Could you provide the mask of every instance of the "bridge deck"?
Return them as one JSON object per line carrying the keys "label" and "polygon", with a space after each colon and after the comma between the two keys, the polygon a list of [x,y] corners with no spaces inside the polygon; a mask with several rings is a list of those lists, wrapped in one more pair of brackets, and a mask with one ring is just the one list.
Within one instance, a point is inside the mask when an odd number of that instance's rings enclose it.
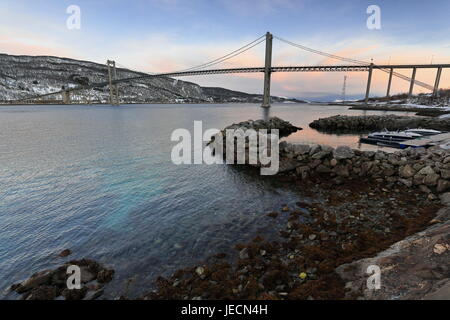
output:
{"label": "bridge deck", "polygon": [[[139,76],[121,79],[113,80],[111,84],[123,83],[151,78],[164,77],[179,77],[205,75],[218,74],[258,73],[257,72],[264,73],[265,67],[252,67],[250,68],[240,68],[220,69],[185,71],[154,74],[143,74]],[[330,65],[326,66],[286,66],[272,67],[271,72],[360,72],[369,71],[371,65]],[[414,68],[421,69],[428,69],[432,68],[436,69],[441,68],[450,68],[450,64],[420,64],[414,65],[409,64],[405,65],[373,65],[373,69],[383,70],[396,69],[410,69]],[[62,94],[64,91],[69,92],[103,87],[109,85],[109,82],[101,82],[88,85],[76,87],[45,94],[33,96],[18,100],[16,101],[26,101],[58,94]]]}

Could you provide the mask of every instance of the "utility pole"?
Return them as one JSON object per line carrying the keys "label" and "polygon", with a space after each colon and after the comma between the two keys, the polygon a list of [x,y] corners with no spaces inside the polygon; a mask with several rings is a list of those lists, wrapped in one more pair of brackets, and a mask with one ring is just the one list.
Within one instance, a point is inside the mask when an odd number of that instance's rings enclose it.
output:
{"label": "utility pole", "polygon": [[270,94],[271,74],[272,52],[272,45],[273,35],[267,31],[266,36],[266,42],[265,61],[264,82],[263,102],[262,107],[265,108],[269,108],[270,106]]}
{"label": "utility pole", "polygon": [[117,84],[113,84],[113,80],[116,80],[117,78],[116,68],[115,61],[107,60],[108,74],[109,80],[110,100],[110,104],[113,105],[118,105],[119,103]]}

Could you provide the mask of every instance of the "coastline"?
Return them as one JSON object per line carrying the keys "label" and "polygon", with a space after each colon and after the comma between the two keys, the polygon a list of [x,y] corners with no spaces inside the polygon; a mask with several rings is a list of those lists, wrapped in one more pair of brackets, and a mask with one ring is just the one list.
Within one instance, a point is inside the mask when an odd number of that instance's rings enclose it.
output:
{"label": "coastline", "polygon": [[[292,207],[284,206],[275,212],[261,213],[261,219],[273,219],[273,224],[280,236],[276,239],[264,239],[258,236],[251,242],[236,245],[236,257],[229,257],[220,253],[207,259],[204,263],[178,270],[170,277],[156,279],[157,290],[136,298],[145,299],[352,299],[360,298],[369,299],[381,297],[366,295],[361,284],[368,276],[360,271],[349,274],[348,268],[356,270],[363,260],[386,256],[390,249],[411,238],[416,245],[419,240],[429,245],[430,234],[439,230],[439,236],[432,238],[432,248],[438,247],[436,257],[441,259],[430,267],[422,256],[422,273],[404,271],[407,275],[423,277],[422,281],[432,281],[427,290],[415,294],[419,298],[435,294],[442,288],[434,282],[446,281],[448,273],[434,274],[444,265],[450,251],[447,247],[449,213],[450,168],[450,152],[435,146],[428,149],[409,149],[393,153],[353,150],[348,147],[333,148],[322,145],[298,145],[280,142],[281,167],[291,168],[274,177],[294,189],[312,196],[320,194],[326,201],[315,200]],[[394,298],[399,294],[393,281],[388,288],[383,288],[381,298]],[[402,296],[407,298],[414,288],[403,289]],[[378,263],[385,269],[393,270],[392,265],[384,266],[386,259]],[[288,127],[289,123],[280,122],[279,126]],[[41,283],[34,289],[43,291]],[[93,297],[80,295],[80,300]],[[124,293],[123,299],[133,298]],[[436,279],[428,279],[430,272]],[[402,261],[397,261],[396,265],[402,265]],[[95,300],[102,297],[95,295]]]}
{"label": "coastline", "polygon": [[[447,281],[450,275],[446,272],[436,273],[440,268],[444,268],[450,252],[447,248],[449,216],[448,202],[450,183],[447,168],[450,161],[450,152],[435,146],[427,150],[410,149],[390,154],[383,152],[363,152],[345,147],[331,148],[326,146],[292,145],[284,143],[281,149],[285,161],[299,160],[301,164],[294,170],[279,177],[287,180],[293,188],[307,188],[311,190],[318,186],[329,193],[327,205],[298,203],[299,208],[285,208],[267,215],[275,220],[279,215],[289,215],[289,223],[279,233],[286,241],[267,241],[257,237],[253,242],[236,246],[240,258],[230,264],[220,256],[212,258],[211,262],[177,271],[170,277],[157,279],[158,289],[144,296],[144,299],[362,299],[391,299],[411,297],[412,291],[418,299],[439,296],[442,287],[439,283]],[[381,290],[369,296],[363,288],[368,275],[358,267],[366,259],[376,256],[389,257],[393,247],[412,242],[416,245],[437,248],[434,252],[437,262],[431,265],[427,264],[429,252],[416,256],[422,272],[404,266],[412,259],[396,260],[394,267],[388,258],[378,262],[382,270],[402,270],[405,278],[415,278],[415,285],[400,286],[394,281],[386,282]],[[348,264],[358,271],[346,276]],[[428,236],[436,230],[440,232],[433,239]],[[445,165],[439,173],[435,171],[441,163]],[[298,220],[305,216],[311,220],[307,222]],[[428,285],[420,288],[425,281]],[[436,160],[436,168],[432,163]]]}

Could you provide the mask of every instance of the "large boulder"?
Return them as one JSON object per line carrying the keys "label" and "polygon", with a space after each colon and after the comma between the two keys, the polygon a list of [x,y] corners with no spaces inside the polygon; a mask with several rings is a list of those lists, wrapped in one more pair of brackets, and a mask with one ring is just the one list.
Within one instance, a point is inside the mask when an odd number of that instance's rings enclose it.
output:
{"label": "large boulder", "polygon": [[[360,260],[339,266],[336,271],[346,283],[346,287],[349,289],[348,297],[358,296],[363,299],[376,300],[383,300],[450,299],[450,271],[448,267],[448,262],[450,258],[450,221],[448,221],[450,214],[450,208],[443,208],[438,213],[437,219],[448,222],[434,225],[423,231],[396,243],[386,250],[374,257]],[[381,273],[381,288],[377,290],[368,288],[367,283],[370,274],[367,273],[369,266],[379,266]]]}
{"label": "large boulder", "polygon": [[404,178],[410,178],[414,176],[415,175],[415,171],[413,167],[409,164],[403,165],[405,166],[400,167],[399,171],[399,175]]}
{"label": "large boulder", "polygon": [[347,146],[339,146],[333,151],[333,155],[336,160],[350,159],[354,157],[355,155],[354,151],[349,147]]}

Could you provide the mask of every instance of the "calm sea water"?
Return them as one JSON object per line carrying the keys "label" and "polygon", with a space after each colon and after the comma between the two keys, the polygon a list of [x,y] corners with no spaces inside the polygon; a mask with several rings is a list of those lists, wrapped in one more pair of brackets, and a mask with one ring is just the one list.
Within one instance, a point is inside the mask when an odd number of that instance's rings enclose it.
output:
{"label": "calm sea water", "polygon": [[[229,252],[235,242],[249,240],[258,233],[269,234],[273,231],[269,219],[260,218],[266,213],[299,200],[299,195],[269,180],[263,179],[256,175],[224,165],[173,165],[170,159],[171,149],[175,143],[170,141],[172,130],[179,128],[193,129],[194,120],[203,120],[203,127],[220,129],[234,122],[261,118],[261,107],[252,104],[196,105],[130,105],[117,107],[105,106],[0,106],[0,290],[5,299],[5,288],[39,270],[55,267],[65,261],[56,255],[62,250],[68,248],[74,252],[68,259],[87,257],[96,259],[116,269],[115,280],[108,286],[107,295],[114,298],[124,291],[128,278],[134,277],[128,290],[132,296],[148,290],[156,276],[168,274],[181,267],[188,266],[214,253]],[[340,106],[323,106],[300,104],[286,104],[272,106],[271,113],[305,129],[288,138],[289,141],[358,147],[358,137],[353,135],[326,135],[309,128],[308,123],[318,118],[338,114],[363,114],[363,111],[352,111]],[[381,112],[366,112],[373,115]]]}

